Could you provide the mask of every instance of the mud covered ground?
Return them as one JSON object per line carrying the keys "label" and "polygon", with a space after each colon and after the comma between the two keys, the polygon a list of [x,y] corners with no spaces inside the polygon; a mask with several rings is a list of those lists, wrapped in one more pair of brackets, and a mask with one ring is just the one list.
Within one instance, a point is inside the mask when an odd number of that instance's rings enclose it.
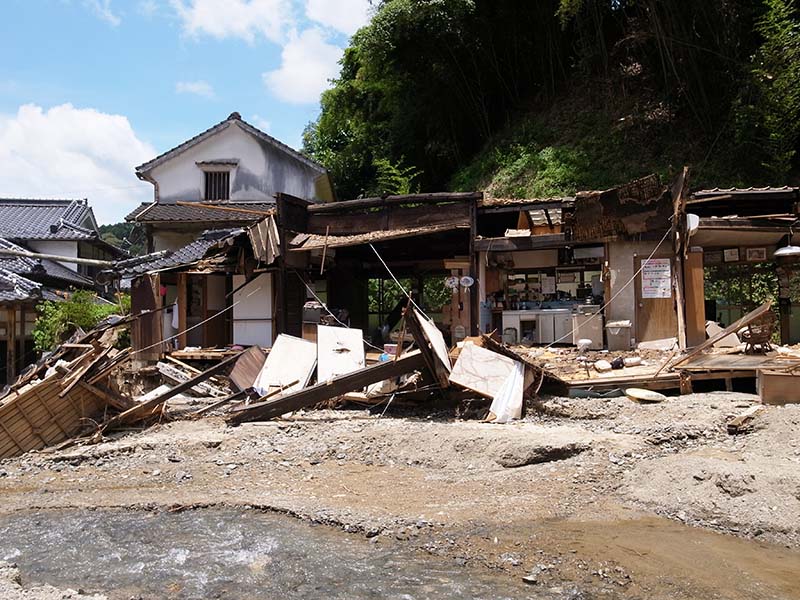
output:
{"label": "mud covered ground", "polygon": [[800,598],[800,406],[769,407],[758,417],[756,430],[740,437],[727,435],[725,421],[757,401],[757,397],[727,392],[674,397],[659,405],[638,405],[626,399],[546,399],[522,422],[500,425],[454,420],[447,415],[416,418],[397,414],[380,419],[364,411],[319,411],[299,414],[288,420],[228,427],[220,420],[182,421],[124,434],[102,444],[75,447],[52,453],[35,453],[0,462],[0,513],[26,515],[32,510],[119,507],[160,511],[225,505],[275,511],[343,529],[343,535],[361,536],[382,547],[396,545],[447,561],[504,572],[524,586],[558,595],[564,590],[576,590],[577,597],[664,598]]}

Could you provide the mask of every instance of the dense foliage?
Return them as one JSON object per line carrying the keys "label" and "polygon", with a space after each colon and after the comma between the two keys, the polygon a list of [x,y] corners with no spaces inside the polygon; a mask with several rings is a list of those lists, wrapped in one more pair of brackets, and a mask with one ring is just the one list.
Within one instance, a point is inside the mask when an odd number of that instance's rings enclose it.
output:
{"label": "dense foliage", "polygon": [[[322,96],[320,117],[305,129],[304,149],[332,171],[340,198],[395,192],[399,189],[493,188],[500,195],[549,195],[608,185],[655,170],[665,174],[686,162],[694,164],[695,184],[784,184],[799,166],[796,152],[800,128],[800,21],[794,0],[536,0],[376,0],[372,21],[354,35],[342,58],[340,75]],[[407,177],[386,177],[387,171]]]}
{"label": "dense foliage", "polygon": [[131,223],[115,223],[117,224],[101,225],[98,227],[101,237],[105,241],[128,252],[132,256],[138,256],[145,253],[146,238],[142,229]]}
{"label": "dense foliage", "polygon": [[95,327],[101,320],[110,315],[130,312],[130,296],[121,294],[118,304],[111,304],[104,302],[99,302],[95,293],[85,290],[79,290],[72,293],[69,299],[61,301],[46,301],[37,305],[38,314],[33,333],[36,351],[47,351],[52,349],[67,338],[79,328],[87,331]]}

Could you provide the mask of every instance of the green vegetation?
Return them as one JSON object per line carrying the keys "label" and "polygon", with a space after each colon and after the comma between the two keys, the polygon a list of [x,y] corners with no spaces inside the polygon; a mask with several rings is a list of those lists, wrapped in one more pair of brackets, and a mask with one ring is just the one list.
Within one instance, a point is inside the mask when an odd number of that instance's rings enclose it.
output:
{"label": "green vegetation", "polygon": [[145,254],[146,250],[145,246],[146,240],[142,229],[131,223],[118,223],[107,225],[101,225],[98,227],[102,240],[126,251],[132,256],[139,256]]}
{"label": "green vegetation", "polygon": [[41,352],[51,350],[66,339],[79,328],[88,331],[97,325],[101,320],[110,315],[130,312],[130,296],[121,294],[118,304],[99,303],[95,293],[85,290],[80,290],[72,293],[68,300],[60,301],[48,301],[40,303],[37,307],[38,315],[33,332],[33,336],[36,350]]}
{"label": "green vegetation", "polygon": [[304,150],[331,169],[340,199],[412,189],[424,191],[486,189],[498,196],[551,196],[607,187],[654,171],[668,177],[686,163],[693,165],[693,185],[783,185],[797,176],[800,133],[800,19],[794,0],[710,0],[690,3],[679,0],[383,0],[376,2],[374,19],[354,36],[343,57],[340,76],[322,97],[320,117],[305,130]]}

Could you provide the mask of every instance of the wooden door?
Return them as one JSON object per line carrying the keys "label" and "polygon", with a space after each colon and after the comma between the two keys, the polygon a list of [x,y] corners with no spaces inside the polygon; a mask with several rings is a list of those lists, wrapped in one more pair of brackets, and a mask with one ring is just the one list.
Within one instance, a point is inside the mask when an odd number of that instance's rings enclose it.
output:
{"label": "wooden door", "polygon": [[647,258],[634,257],[634,272],[638,273],[634,282],[636,306],[635,317],[635,336],[637,342],[656,340],[677,336],[677,319],[672,279],[674,268],[674,262],[670,256],[654,256],[641,272],[642,264]]}

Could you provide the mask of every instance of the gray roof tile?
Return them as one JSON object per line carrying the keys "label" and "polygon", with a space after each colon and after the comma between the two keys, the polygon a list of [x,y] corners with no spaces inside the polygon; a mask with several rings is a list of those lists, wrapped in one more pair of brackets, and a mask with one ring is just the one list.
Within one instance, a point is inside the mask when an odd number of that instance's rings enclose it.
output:
{"label": "gray roof tile", "polygon": [[[146,222],[212,222],[220,224],[232,223],[247,223],[262,220],[266,215],[245,211],[255,211],[263,213],[273,210],[275,206],[275,202],[236,202],[228,201],[213,203],[224,209],[216,209],[206,206],[190,206],[167,203],[143,203],[124,218],[128,221]],[[242,212],[227,210],[232,208],[242,208]],[[203,202],[202,204],[207,205],[211,203]]]}
{"label": "gray roof tile", "polygon": [[86,200],[54,199],[24,199],[0,198],[0,237],[16,240],[92,240],[98,238],[94,216]]}
{"label": "gray roof tile", "polygon": [[194,263],[202,259],[212,248],[217,247],[221,248],[232,243],[235,238],[246,233],[242,228],[208,230],[203,232],[197,240],[175,251],[164,251],[143,256],[116,262],[114,270],[125,278],[153,271],[162,270]]}

